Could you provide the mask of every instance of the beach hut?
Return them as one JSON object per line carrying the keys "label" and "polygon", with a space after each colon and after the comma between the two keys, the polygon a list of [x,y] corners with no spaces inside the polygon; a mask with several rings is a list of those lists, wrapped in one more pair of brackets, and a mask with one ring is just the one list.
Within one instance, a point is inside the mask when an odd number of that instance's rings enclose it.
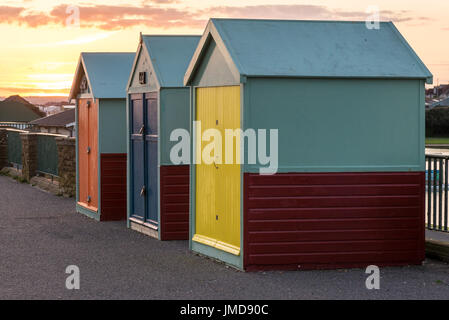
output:
{"label": "beach hut", "polygon": [[196,36],[171,36],[141,35],[140,40],[128,84],[128,152],[129,156],[128,169],[128,227],[161,240],[188,240],[189,220],[189,161],[180,162],[171,160],[170,151],[177,141],[171,141],[172,130],[181,129],[188,134],[190,120],[189,105],[190,97],[189,88],[183,87],[183,77],[200,37]]}
{"label": "beach hut", "polygon": [[[364,22],[210,19],[185,75],[184,84],[191,87],[192,120],[191,211],[190,247],[193,251],[245,270],[330,268],[417,264],[424,260],[424,185],[425,181],[424,126],[425,84],[433,82],[431,74],[391,22],[382,22],[379,29],[368,28]],[[219,152],[210,147],[206,130],[215,129],[225,137],[224,129],[243,129],[238,140],[243,151],[238,160],[224,162],[224,154],[231,152],[231,160],[235,158],[237,141],[228,148],[219,156]],[[211,155],[213,161],[204,161],[204,153]]]}
{"label": "beach hut", "polygon": [[135,53],[81,53],[69,97],[69,101],[75,100],[76,104],[77,172],[77,211],[97,220],[126,220],[126,214],[126,85]]}

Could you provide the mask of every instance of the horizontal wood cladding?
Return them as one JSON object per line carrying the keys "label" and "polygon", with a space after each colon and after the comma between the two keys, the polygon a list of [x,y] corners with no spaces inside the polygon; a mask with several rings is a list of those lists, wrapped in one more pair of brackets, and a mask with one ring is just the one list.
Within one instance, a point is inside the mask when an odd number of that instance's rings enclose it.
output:
{"label": "horizontal wood cladding", "polygon": [[101,154],[101,210],[100,221],[106,221],[125,220],[127,216],[127,200],[126,185],[127,181],[126,177],[127,155],[125,154]]}
{"label": "horizontal wood cladding", "polygon": [[424,260],[424,189],[425,177],[423,172],[407,172],[375,173],[285,173],[268,176],[249,173],[244,173],[244,265],[246,270],[289,269],[308,269],[364,267],[373,263],[380,266],[393,265],[418,264]]}
{"label": "horizontal wood cladding", "polygon": [[189,186],[190,180],[189,165],[184,165],[180,166],[160,166],[160,202],[161,212],[160,216],[161,222],[160,224],[161,228],[161,240],[188,240],[189,234]]}

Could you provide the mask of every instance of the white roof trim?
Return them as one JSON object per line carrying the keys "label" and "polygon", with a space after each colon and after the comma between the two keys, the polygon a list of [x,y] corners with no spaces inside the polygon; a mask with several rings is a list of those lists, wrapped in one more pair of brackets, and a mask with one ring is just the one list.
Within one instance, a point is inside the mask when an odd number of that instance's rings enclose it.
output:
{"label": "white roof trim", "polygon": [[72,85],[68,100],[70,102],[77,97],[79,90],[79,85],[80,81],[81,71],[84,71],[84,73],[87,79],[91,94],[94,95],[91,84],[90,83],[89,76],[87,72],[83,58],[83,53],[81,53],[79,59]]}
{"label": "white roof trim", "polygon": [[146,46],[142,38],[142,34],[141,33],[140,41],[136,54],[134,62],[131,71],[129,80],[126,88],[127,92],[128,92],[132,84],[132,81],[134,77],[138,61],[141,56],[143,52],[144,49],[149,59],[149,63],[151,68],[154,72],[158,90],[161,87],[160,84],[159,76],[160,74],[158,70],[154,67],[149,49]]}

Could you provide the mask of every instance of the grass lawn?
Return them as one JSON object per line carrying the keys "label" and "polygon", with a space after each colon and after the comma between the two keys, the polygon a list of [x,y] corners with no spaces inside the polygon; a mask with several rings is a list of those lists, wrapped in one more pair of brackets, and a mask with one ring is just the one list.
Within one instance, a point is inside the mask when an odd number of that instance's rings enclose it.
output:
{"label": "grass lawn", "polygon": [[449,137],[430,137],[425,139],[425,143],[426,145],[431,144],[449,144]]}

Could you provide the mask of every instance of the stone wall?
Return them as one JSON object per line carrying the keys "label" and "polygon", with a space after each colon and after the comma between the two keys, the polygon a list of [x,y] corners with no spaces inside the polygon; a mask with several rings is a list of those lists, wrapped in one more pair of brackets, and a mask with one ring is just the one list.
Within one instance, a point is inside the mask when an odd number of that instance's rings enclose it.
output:
{"label": "stone wall", "polygon": [[58,151],[58,164],[59,186],[61,192],[64,196],[68,197],[72,197],[76,195],[76,150],[75,146],[76,142],[75,138],[67,138],[58,137],[56,140]]}
{"label": "stone wall", "polygon": [[20,135],[22,142],[22,175],[24,179],[28,182],[30,182],[32,177],[36,176],[37,164],[37,138],[35,134],[29,133],[21,133]]}
{"label": "stone wall", "polygon": [[8,161],[8,139],[7,130],[3,129],[0,129],[0,170],[4,167],[8,166],[9,162]]}
{"label": "stone wall", "polygon": [[57,145],[58,161],[58,177],[44,174],[37,175],[37,161],[38,147],[37,134],[32,132],[25,132],[20,134],[22,146],[22,170],[19,171],[9,167],[8,156],[8,147],[7,130],[0,128],[0,169],[2,173],[26,182],[57,195],[62,195],[66,197],[72,197],[76,195],[76,139],[70,137],[56,136],[55,139]]}

